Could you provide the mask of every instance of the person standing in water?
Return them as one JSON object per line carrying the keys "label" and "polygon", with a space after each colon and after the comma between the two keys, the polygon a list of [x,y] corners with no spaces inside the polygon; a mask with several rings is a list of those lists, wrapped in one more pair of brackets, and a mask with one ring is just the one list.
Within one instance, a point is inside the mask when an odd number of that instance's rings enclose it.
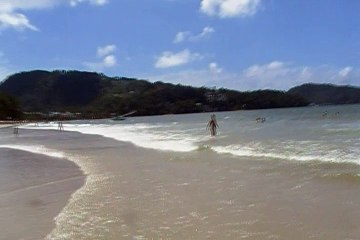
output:
{"label": "person standing in water", "polygon": [[207,130],[208,128],[210,130],[210,134],[211,136],[215,136],[217,133],[217,128],[219,127],[217,123],[215,114],[212,114],[210,119],[207,125]]}
{"label": "person standing in water", "polygon": [[58,130],[61,132],[65,131],[64,130],[63,124],[60,120],[58,123]]}

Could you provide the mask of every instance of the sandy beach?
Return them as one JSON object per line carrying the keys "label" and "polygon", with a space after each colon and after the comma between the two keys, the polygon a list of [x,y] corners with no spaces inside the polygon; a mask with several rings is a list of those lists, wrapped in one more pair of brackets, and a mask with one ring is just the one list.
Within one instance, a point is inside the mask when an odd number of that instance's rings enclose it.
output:
{"label": "sandy beach", "polygon": [[360,240],[360,0],[156,0],[0,0],[0,240]]}
{"label": "sandy beach", "polygon": [[[34,239],[38,236],[47,235],[47,239],[237,239],[334,239],[357,239],[360,235],[357,223],[360,219],[359,206],[360,193],[358,173],[360,169],[359,165],[315,162],[265,161],[260,158],[251,160],[247,157],[236,157],[225,154],[220,155],[206,149],[188,153],[161,151],[141,148],[129,143],[122,142],[96,135],[88,135],[72,132],[61,133],[51,130],[21,130],[19,137],[6,140],[8,144],[20,146],[27,145],[46,147],[47,152],[61,152],[76,165],[69,166],[70,172],[75,173],[54,181],[60,181],[56,188],[47,184],[50,180],[43,181],[40,185],[46,183],[39,189],[33,189],[24,196],[16,199],[22,199],[18,203],[9,196],[1,199],[11,207],[1,204],[3,215],[25,218],[13,209],[19,209],[23,213],[29,213],[29,218],[36,218],[35,222],[14,220],[18,226],[23,226],[28,235],[23,239]],[[83,186],[76,164],[87,177]],[[9,226],[7,222],[0,222],[1,226]],[[13,155],[22,153],[8,151]],[[46,166],[51,173],[52,166]],[[55,162],[53,158],[45,162]],[[55,225],[52,219],[56,214]]]}
{"label": "sandy beach", "polygon": [[[0,180],[1,184],[0,189],[0,227],[1,225],[0,239],[17,239],[36,240],[45,238],[48,233],[55,227],[55,222],[54,218],[58,215],[67,203],[72,194],[84,184],[85,177],[82,171],[74,163],[63,158],[51,157],[44,154],[37,154],[24,150],[20,150],[8,148],[3,145],[0,148]],[[1,137],[0,142],[4,141],[6,135],[11,139],[15,138],[12,134],[12,130],[4,128],[0,130]],[[22,146],[30,145],[24,142]]]}

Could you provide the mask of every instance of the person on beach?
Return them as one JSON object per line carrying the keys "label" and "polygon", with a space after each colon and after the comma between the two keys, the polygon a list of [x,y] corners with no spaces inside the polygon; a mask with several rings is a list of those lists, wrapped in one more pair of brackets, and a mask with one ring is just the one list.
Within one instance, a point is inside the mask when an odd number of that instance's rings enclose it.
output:
{"label": "person on beach", "polygon": [[65,131],[64,130],[63,124],[60,120],[58,123],[58,130],[61,132]]}
{"label": "person on beach", "polygon": [[18,136],[19,132],[19,130],[18,126],[15,126],[13,129],[13,134],[16,136]]}
{"label": "person on beach", "polygon": [[219,127],[217,123],[215,114],[212,114],[210,119],[207,125],[207,130],[208,128],[210,130],[210,134],[211,136],[215,136],[217,133],[217,128]]}

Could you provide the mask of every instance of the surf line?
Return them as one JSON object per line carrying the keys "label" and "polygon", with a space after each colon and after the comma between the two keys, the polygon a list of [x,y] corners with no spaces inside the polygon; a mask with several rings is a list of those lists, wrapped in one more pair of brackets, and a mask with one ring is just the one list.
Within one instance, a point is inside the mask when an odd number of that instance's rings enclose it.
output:
{"label": "surf line", "polygon": [[65,158],[65,154],[62,152],[46,148],[45,147],[40,145],[38,146],[32,145],[34,146],[16,145],[0,145],[0,148],[3,148],[16,150],[23,151],[35,154],[39,154],[44,155],[50,157],[61,158]]}
{"label": "surf line", "polygon": [[35,146],[11,145],[0,145],[0,148],[19,150],[36,154],[39,154],[55,158],[60,158],[74,163],[79,168],[83,175],[79,176],[70,177],[65,179],[50,182],[15,190],[1,194],[0,197],[9,194],[13,194],[19,192],[37,188],[65,182],[82,178],[84,179],[82,186],[75,190],[68,199],[66,204],[53,220],[56,227],[50,231],[44,239],[50,239],[49,236],[58,228],[59,224],[58,218],[64,211],[69,204],[74,198],[74,196],[82,190],[88,183],[89,179],[89,175],[84,167],[80,164],[78,162],[75,157],[68,156],[63,152],[50,149],[46,148],[43,146]]}
{"label": "surf line", "polygon": [[85,178],[85,176],[75,176],[73,177],[72,177],[55,181],[53,181],[41,184],[30,186],[25,188],[17,189],[7,192],[0,194],[0,196],[8,195],[16,193],[21,192],[38,188],[48,186],[55,184],[63,183],[68,181]]}

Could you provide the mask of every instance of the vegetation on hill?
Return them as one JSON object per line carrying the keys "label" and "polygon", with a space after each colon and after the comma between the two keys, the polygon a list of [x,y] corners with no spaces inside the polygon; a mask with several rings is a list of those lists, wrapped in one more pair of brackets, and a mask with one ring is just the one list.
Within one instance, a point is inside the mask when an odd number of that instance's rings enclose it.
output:
{"label": "vegetation on hill", "polygon": [[360,103],[360,88],[356,87],[348,86],[337,86],[329,84],[312,84],[304,84],[293,88],[288,91],[288,93],[294,94],[305,98],[308,102],[316,104],[349,104]]}
{"label": "vegetation on hill", "polygon": [[20,119],[21,117],[21,113],[19,109],[19,105],[15,98],[0,93],[0,120],[13,120]]}
{"label": "vegetation on hill", "polygon": [[20,103],[24,112],[75,112],[110,116],[111,113],[122,114],[135,110],[137,115],[147,115],[170,114],[212,111],[227,111],[243,109],[254,109],[273,108],[305,106],[309,103],[301,97],[281,91],[269,90],[262,90],[250,92],[241,92],[225,89],[211,89],[203,87],[199,88],[160,82],[153,83],[143,80],[119,77],[108,77],[102,74],[76,71],[56,71],[51,72],[38,70],[34,71],[17,73],[7,78],[0,86],[0,91],[16,97]]}

